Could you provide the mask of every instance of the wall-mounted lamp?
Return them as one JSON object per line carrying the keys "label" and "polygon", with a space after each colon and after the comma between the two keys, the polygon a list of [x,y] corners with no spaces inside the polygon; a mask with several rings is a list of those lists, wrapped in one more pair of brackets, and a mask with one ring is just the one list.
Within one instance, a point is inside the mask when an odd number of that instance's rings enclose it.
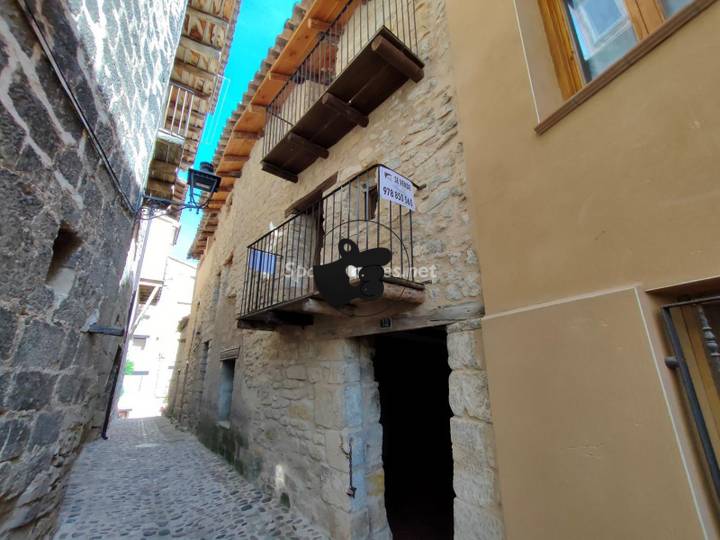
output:
{"label": "wall-mounted lamp", "polygon": [[215,192],[219,186],[220,176],[214,174],[214,168],[212,164],[208,162],[201,162],[199,168],[200,169],[188,169],[188,183],[191,189],[195,188],[211,194]]}

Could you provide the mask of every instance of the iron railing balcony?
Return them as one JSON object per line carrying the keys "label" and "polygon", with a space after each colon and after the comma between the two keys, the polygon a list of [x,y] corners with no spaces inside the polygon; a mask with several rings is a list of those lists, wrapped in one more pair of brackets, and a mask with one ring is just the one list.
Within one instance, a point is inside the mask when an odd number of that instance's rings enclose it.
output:
{"label": "iron railing balcony", "polygon": [[320,34],[318,42],[268,106],[264,136],[264,150],[263,169],[289,181],[297,181],[297,175],[308,167],[319,157],[328,158],[328,150],[356,126],[367,126],[369,114],[405,83],[409,78],[417,82],[423,78],[423,63],[418,57],[418,40],[415,17],[415,0],[353,0],[348,2],[329,28]]}
{"label": "iron railing balcony", "polygon": [[[304,208],[248,246],[246,255],[243,293],[238,305],[238,318],[252,320],[269,311],[299,311],[298,304],[308,299],[323,301],[314,281],[313,266],[325,265],[341,259],[339,248],[341,241],[352,240],[361,252],[376,248],[387,248],[391,254],[391,261],[383,267],[386,293],[397,293],[391,299],[417,304],[423,299],[418,299],[424,287],[415,281],[413,233],[413,213],[410,208],[380,196],[378,190],[378,173],[387,169],[380,165],[374,165]],[[351,284],[358,277],[354,274],[349,274]]]}

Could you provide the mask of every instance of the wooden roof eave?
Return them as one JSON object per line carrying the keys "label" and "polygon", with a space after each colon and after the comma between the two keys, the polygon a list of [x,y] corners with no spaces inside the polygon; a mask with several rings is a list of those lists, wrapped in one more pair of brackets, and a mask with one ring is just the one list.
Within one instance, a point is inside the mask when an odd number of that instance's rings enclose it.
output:
{"label": "wooden roof eave", "polygon": [[[343,10],[347,2],[336,0],[315,0],[306,12],[265,75],[263,80],[249,100],[250,102],[245,108],[233,127],[228,142],[233,138],[235,132],[248,133],[260,133],[256,123],[253,118],[257,113],[257,106],[264,107],[270,103],[282,89],[289,77],[299,67],[315,45],[321,33],[325,27],[322,23],[331,24]],[[218,169],[223,166],[224,154],[220,161]],[[265,119],[263,114],[262,127],[264,127]]]}
{"label": "wooden roof eave", "polygon": [[[230,142],[234,139],[244,139],[250,141],[251,149],[255,141],[261,139],[265,124],[265,108],[279,93],[289,78],[302,63],[315,45],[319,36],[340,14],[347,4],[347,0],[314,0],[306,10],[302,4],[294,8],[304,13],[296,25],[291,18],[276,41],[276,49],[269,51],[268,56],[272,61],[259,82],[252,81],[248,89],[253,93],[246,97],[245,104],[226,137],[224,133],[221,142],[222,148],[218,148],[215,153],[218,172],[225,171],[235,177],[239,176],[245,162],[238,163],[237,156],[226,161],[226,151]],[[214,195],[222,194],[227,196],[214,197],[208,204],[208,209],[217,210],[221,209],[229,193],[223,190]],[[190,251],[196,250],[195,242],[199,241],[199,232]],[[290,34],[289,29],[293,24],[294,28]]]}

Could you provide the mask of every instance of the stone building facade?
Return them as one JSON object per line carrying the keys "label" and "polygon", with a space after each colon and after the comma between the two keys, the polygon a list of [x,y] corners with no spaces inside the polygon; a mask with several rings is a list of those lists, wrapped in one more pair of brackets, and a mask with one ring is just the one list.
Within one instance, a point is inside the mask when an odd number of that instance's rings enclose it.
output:
{"label": "stone building facade", "polygon": [[66,474],[84,441],[97,436],[105,415],[113,365],[119,357],[120,338],[87,332],[91,325],[124,328],[139,250],[132,240],[137,233],[136,213],[165,100],[166,87],[179,37],[185,5],[183,0],[103,2],[4,1],[0,2],[0,185],[3,195],[0,255],[3,278],[0,283],[0,537],[40,537],[52,530],[57,502],[63,493]]}
{"label": "stone building facade", "polygon": [[[263,135],[243,159],[242,171],[220,209],[204,211],[212,233],[200,232],[193,250],[201,255],[190,318],[184,330],[170,394],[168,414],[200,437],[207,446],[224,455],[242,474],[273,491],[282,501],[306,515],[336,539],[391,538],[393,528],[408,525],[388,506],[391,469],[382,441],[391,435],[418,442],[407,458],[418,462],[413,483],[424,477],[432,487],[433,453],[423,462],[423,447],[432,437],[447,438],[447,468],[443,468],[449,519],[456,538],[503,538],[502,503],[497,485],[492,423],[480,330],[483,302],[479,264],[472,244],[462,143],[460,139],[444,1],[421,1],[413,3],[419,54],[425,74],[419,82],[408,81],[370,114],[367,127],[356,127],[329,150],[329,154],[300,173],[297,183],[287,182],[262,170]],[[386,164],[417,184],[413,236],[415,267],[427,269],[422,304],[398,307],[362,317],[315,313],[312,323],[304,326],[279,325],[269,332],[238,321],[249,266],[247,246],[286,220],[287,210],[337,172],[336,188],[376,162]],[[422,424],[413,432],[389,424],[388,405],[397,396],[423,400],[411,383],[426,368],[442,375],[435,378],[447,415],[438,434],[424,434]],[[387,386],[378,373],[401,369],[407,376],[407,385]],[[270,53],[261,74],[283,60],[283,50],[289,43]],[[250,103],[257,85],[254,81],[238,111],[256,111]],[[407,338],[408,348],[393,344],[394,357],[388,358],[386,342]],[[290,29],[302,28],[306,21],[296,14]],[[226,131],[239,131],[237,113]],[[312,11],[324,2],[303,2]],[[374,5],[357,12],[368,18]],[[416,508],[413,517],[421,523],[422,512]],[[428,341],[427,352],[417,344]],[[418,420],[408,415],[409,425]]]}

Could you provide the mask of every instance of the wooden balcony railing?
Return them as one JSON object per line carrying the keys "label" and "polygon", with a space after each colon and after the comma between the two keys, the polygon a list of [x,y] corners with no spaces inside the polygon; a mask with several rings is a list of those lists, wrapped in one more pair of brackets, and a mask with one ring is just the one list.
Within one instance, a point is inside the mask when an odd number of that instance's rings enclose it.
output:
{"label": "wooden balcony railing", "polygon": [[327,157],[329,148],[357,125],[368,126],[367,115],[384,101],[410,78],[417,82],[423,77],[423,63],[419,60],[414,0],[353,0],[348,2],[337,17],[320,36],[319,41],[268,107],[264,139],[264,170],[290,181],[297,181],[297,175],[320,157]]}

